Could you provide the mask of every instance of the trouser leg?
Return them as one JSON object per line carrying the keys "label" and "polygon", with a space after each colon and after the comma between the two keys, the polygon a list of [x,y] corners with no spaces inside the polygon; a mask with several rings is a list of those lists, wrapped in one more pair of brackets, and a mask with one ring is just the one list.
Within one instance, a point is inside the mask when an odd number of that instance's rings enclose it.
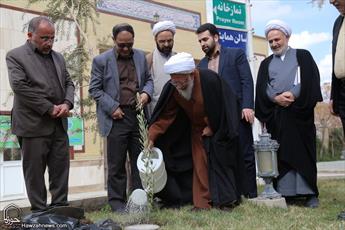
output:
{"label": "trouser leg", "polygon": [[140,137],[136,115],[137,115],[136,111],[132,110],[127,110],[129,111],[125,111],[127,115],[130,120],[129,122],[132,124],[131,128],[131,132],[129,137],[128,148],[129,157],[131,170],[131,188],[129,188],[129,193],[130,193],[134,190],[140,188],[142,188],[141,180],[139,176],[139,171],[137,167],[137,160],[139,154],[140,154],[142,147],[141,149]]}
{"label": "trouser leg", "polygon": [[47,197],[47,193],[45,185],[44,175],[47,163],[47,157],[49,152],[49,148],[51,141],[49,137],[18,137],[21,146],[22,156],[22,163],[23,171],[28,198],[30,202],[32,211],[42,211],[46,209]]}
{"label": "trouser leg", "polygon": [[67,134],[62,126],[61,121],[56,125],[56,129],[52,137],[52,141],[51,150],[48,155],[47,161],[49,178],[49,190],[51,194],[52,198],[51,202],[51,206],[55,206],[68,205],[67,201],[68,193],[69,168],[70,164],[69,153],[69,142]]}
{"label": "trouser leg", "polygon": [[[107,138],[107,151],[108,173],[108,179],[107,183],[108,195],[108,200],[113,210],[119,208],[125,202],[126,198],[126,178],[125,161],[126,157],[127,141],[126,136],[120,133],[120,127],[114,127],[114,124],[110,133]],[[113,123],[119,124],[121,121]]]}
{"label": "trouser leg", "polygon": [[244,192],[243,190],[244,195],[250,197],[248,198],[253,198],[257,196],[256,172],[255,159],[255,158],[253,146],[253,138],[252,131],[250,123],[241,120],[240,124],[239,133],[239,137],[241,156],[243,157],[245,170],[245,179],[243,182]]}
{"label": "trouser leg", "polygon": [[107,149],[108,171],[108,179],[107,183],[108,187],[108,200],[110,205],[113,210],[121,209],[124,205],[126,201],[126,193],[127,177],[126,173],[125,164],[127,154],[128,146],[133,124],[132,125],[133,120],[128,113],[128,111],[124,110],[125,115],[123,119],[114,120],[112,128],[107,138]]}

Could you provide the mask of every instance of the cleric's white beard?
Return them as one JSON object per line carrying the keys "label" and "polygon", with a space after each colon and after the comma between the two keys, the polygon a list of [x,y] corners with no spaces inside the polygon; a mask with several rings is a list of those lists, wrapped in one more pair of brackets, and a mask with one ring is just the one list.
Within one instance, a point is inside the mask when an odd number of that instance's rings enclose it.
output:
{"label": "cleric's white beard", "polygon": [[177,89],[177,90],[181,96],[185,98],[185,99],[189,101],[191,98],[194,84],[194,80],[190,80],[188,83],[188,85],[186,89],[185,90]]}
{"label": "cleric's white beard", "polygon": [[283,46],[279,48],[281,49],[277,50],[272,50],[273,54],[277,56],[283,56],[286,52],[288,48],[288,44],[286,44]]}

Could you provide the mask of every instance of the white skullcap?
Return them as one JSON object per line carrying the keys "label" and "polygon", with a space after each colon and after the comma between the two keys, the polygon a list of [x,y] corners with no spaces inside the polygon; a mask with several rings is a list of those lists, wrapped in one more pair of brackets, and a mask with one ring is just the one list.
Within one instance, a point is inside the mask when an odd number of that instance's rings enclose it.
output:
{"label": "white skullcap", "polygon": [[195,69],[195,65],[194,60],[191,54],[183,52],[179,53],[178,53],[170,58],[164,65],[164,71],[166,74],[181,73],[190,73]]}
{"label": "white skullcap", "polygon": [[160,32],[168,30],[172,32],[174,35],[176,31],[176,27],[175,24],[171,21],[162,21],[157,23],[156,23],[153,28],[152,31],[153,35],[155,36]]}
{"label": "white skullcap", "polygon": [[279,30],[284,33],[287,37],[291,37],[290,36],[292,32],[292,31],[288,24],[283,21],[275,19],[276,20],[271,20],[266,24],[265,29],[265,34],[266,38],[268,34],[271,30]]}

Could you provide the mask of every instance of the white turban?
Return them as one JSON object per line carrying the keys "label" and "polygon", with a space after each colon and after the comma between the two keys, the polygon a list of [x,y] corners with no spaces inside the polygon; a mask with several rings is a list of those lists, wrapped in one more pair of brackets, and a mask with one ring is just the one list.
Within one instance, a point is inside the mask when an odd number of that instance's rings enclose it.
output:
{"label": "white turban", "polygon": [[164,71],[166,74],[181,73],[190,73],[195,69],[195,65],[194,60],[191,54],[183,52],[179,53],[178,53],[170,58],[164,65]]}
{"label": "white turban", "polygon": [[292,31],[288,24],[283,21],[275,19],[276,20],[271,20],[266,24],[265,29],[265,34],[266,38],[268,34],[271,30],[279,30],[284,33],[287,37],[291,37],[290,36],[292,32]]}
{"label": "white turban", "polygon": [[170,31],[171,31],[174,35],[176,31],[176,27],[175,24],[171,21],[163,21],[156,23],[153,28],[152,31],[153,35],[155,36],[159,33],[163,31],[169,30]]}

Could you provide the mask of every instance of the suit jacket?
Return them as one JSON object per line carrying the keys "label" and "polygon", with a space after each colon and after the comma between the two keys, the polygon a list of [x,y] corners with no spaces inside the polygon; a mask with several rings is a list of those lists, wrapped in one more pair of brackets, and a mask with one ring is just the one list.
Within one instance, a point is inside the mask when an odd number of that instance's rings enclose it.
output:
{"label": "suit jacket", "polygon": [[[248,108],[254,109],[254,91],[253,80],[250,68],[247,60],[246,55],[242,49],[233,48],[221,47],[220,51],[218,75],[225,80],[225,81],[231,88],[235,93],[239,100],[241,109]],[[205,57],[200,61],[199,66],[201,68],[208,68],[208,59],[209,58]]]}
{"label": "suit jacket", "polygon": [[[95,99],[97,106],[97,115],[100,134],[103,136],[107,136],[110,132],[113,122],[112,113],[120,106],[120,87],[117,63],[115,56],[114,49],[112,48],[97,56],[93,59],[90,84],[89,89],[89,94]],[[146,92],[151,98],[153,93],[153,81],[147,67],[147,63],[144,52],[133,48],[133,58],[139,86],[139,92]]]}
{"label": "suit jacket", "polygon": [[332,50],[332,77],[331,98],[333,101],[333,108],[334,112],[338,114],[339,113],[338,104],[338,98],[340,93],[341,87],[340,89],[341,84],[340,80],[337,78],[336,77],[334,71],[335,54],[337,45],[338,37],[341,26],[344,20],[344,16],[340,15],[339,15],[334,24],[333,31]]}
{"label": "suit jacket", "polygon": [[[47,111],[55,105],[47,98],[51,98],[53,91],[47,80],[45,71],[38,71],[38,67],[41,63],[34,51],[30,46],[29,41],[27,43],[8,52],[6,58],[10,85],[14,93],[14,99],[11,117],[12,121],[12,131],[15,135],[25,137],[37,137],[51,134],[55,128],[55,123],[56,119],[51,118]],[[73,108],[74,98],[74,85],[66,68],[65,61],[62,55],[52,50],[51,53],[61,87],[65,96],[64,100],[69,101]],[[68,127],[67,122],[67,118],[61,118],[63,126],[66,132]]]}

